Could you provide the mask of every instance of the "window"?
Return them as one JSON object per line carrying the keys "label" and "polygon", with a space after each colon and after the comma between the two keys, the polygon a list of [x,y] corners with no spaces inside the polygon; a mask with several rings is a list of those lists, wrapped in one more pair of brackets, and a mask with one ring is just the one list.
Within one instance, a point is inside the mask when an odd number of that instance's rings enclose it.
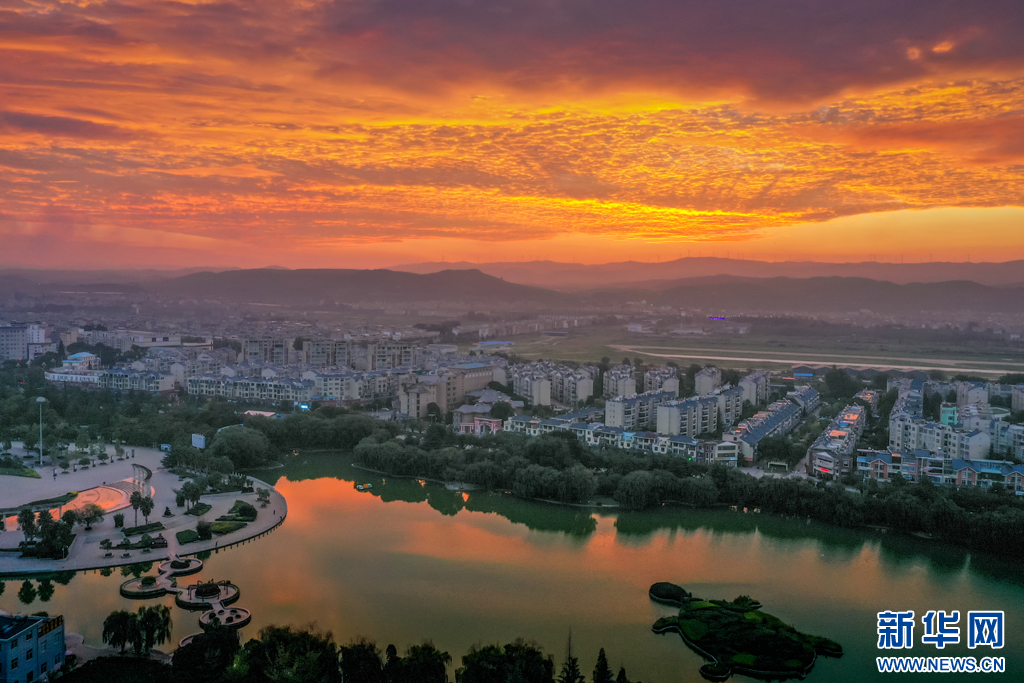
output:
{"label": "window", "polygon": [[17,669],[18,664],[18,660],[16,657],[11,660],[11,664],[10,669],[13,670]]}
{"label": "window", "polygon": [[26,651],[26,655],[25,657],[26,661],[32,659],[33,657],[33,651],[31,648]]}

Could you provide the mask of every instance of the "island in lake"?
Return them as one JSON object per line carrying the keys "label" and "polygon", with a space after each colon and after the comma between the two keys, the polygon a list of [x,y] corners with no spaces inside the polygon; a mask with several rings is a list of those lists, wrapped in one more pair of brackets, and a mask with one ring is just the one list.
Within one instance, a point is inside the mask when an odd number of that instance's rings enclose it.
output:
{"label": "island in lake", "polygon": [[649,594],[653,601],[680,607],[678,616],[662,617],[655,622],[652,629],[657,633],[677,631],[688,646],[710,661],[699,669],[703,677],[713,681],[725,681],[735,672],[766,680],[802,679],[811,671],[818,655],[837,657],[842,656],[842,647],[832,640],[802,633],[774,616],[761,611],[761,604],[747,596],[741,596],[732,601],[720,600],[705,600],[696,597],[678,585],[662,582],[651,585]]}

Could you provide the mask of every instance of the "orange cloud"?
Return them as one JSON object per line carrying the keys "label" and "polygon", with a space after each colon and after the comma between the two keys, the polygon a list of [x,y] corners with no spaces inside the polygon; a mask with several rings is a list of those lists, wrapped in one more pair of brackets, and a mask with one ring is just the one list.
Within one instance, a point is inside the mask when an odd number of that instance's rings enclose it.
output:
{"label": "orange cloud", "polygon": [[564,238],[663,244],[748,242],[791,226],[907,209],[1020,206],[1024,188],[1021,154],[1024,59],[1014,2],[955,16],[933,11],[910,32],[904,18],[921,12],[876,0],[849,3],[847,21],[836,24],[825,5],[748,3],[740,14],[712,2],[638,2],[627,12],[620,3],[504,3],[320,1],[224,3],[61,3],[40,0],[0,11],[0,232],[9,242],[8,259],[34,258],[35,250],[75,241],[79,257],[92,245],[123,244],[117,257],[105,246],[91,251],[96,257],[137,258],[150,243],[182,262],[228,253],[241,263],[264,258],[297,266],[363,246],[434,244],[431,257],[464,240],[492,248]]}

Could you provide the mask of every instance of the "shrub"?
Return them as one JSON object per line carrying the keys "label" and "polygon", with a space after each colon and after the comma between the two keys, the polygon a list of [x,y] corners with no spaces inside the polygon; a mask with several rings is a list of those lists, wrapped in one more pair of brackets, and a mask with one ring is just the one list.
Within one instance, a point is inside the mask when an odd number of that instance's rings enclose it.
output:
{"label": "shrub", "polygon": [[116,513],[114,516],[114,520],[115,528],[122,528],[124,525],[124,513]]}
{"label": "shrub", "polygon": [[[191,563],[187,560],[182,560],[174,560],[170,563],[171,569],[185,569],[190,567]],[[190,530],[189,531],[180,533],[195,533]],[[181,540],[179,535],[179,541]]]}
{"label": "shrub", "polygon": [[[176,533],[176,537],[178,541],[182,545],[200,540],[199,534],[194,530],[185,530]],[[184,567],[175,567],[179,569]]]}
{"label": "shrub", "polygon": [[213,508],[209,504],[200,502],[191,508],[186,514],[192,515],[198,517],[208,512]]}
{"label": "shrub", "polygon": [[196,531],[200,540],[208,540],[212,538],[212,523],[202,520],[197,524]]}
{"label": "shrub", "polygon": [[240,529],[246,526],[246,522],[234,521],[216,521],[211,526],[212,533],[219,535],[223,535]]}
{"label": "shrub", "polygon": [[160,521],[133,527],[124,528],[123,532],[125,536],[129,536],[145,534],[156,531],[162,531],[165,527]]}
{"label": "shrub", "polygon": [[154,586],[156,583],[156,578],[153,576],[146,576],[141,578],[141,586],[146,587]]}
{"label": "shrub", "polygon": [[185,500],[184,495],[179,492],[176,495],[175,499],[177,507],[185,507]]}
{"label": "shrub", "polygon": [[164,517],[169,517],[173,516],[173,513],[171,512],[169,507],[165,507],[165,510],[163,514]]}

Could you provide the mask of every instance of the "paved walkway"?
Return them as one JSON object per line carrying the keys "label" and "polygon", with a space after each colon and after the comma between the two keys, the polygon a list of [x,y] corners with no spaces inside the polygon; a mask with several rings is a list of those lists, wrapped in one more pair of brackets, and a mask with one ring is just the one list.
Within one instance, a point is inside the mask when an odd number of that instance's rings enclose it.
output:
{"label": "paved walkway", "polygon": [[[107,551],[99,545],[106,538],[115,545],[123,539],[122,532],[114,527],[113,514],[108,514],[88,532],[81,526],[75,526],[76,537],[65,560],[49,560],[17,557],[15,553],[0,553],[0,576],[91,569],[165,560],[175,555],[188,555],[229,546],[265,533],[280,525],[287,513],[287,503],[283,496],[265,482],[252,478],[254,488],[267,488],[271,494],[269,505],[263,509],[257,501],[255,493],[242,494],[237,492],[202,496],[202,501],[212,506],[211,510],[199,518],[185,513],[185,508],[176,507],[174,490],[184,483],[178,476],[161,468],[163,453],[155,449],[134,447],[135,457],[65,474],[58,473],[54,480],[52,467],[37,468],[42,479],[0,476],[0,499],[7,508],[62,495],[71,491],[79,491],[132,478],[132,464],[144,465],[154,472],[149,482],[155,506],[149,518],[150,522],[161,521],[166,529],[160,532],[168,543],[168,547],[147,552],[132,549],[125,558],[122,551],[112,550],[113,557],[106,557]],[[226,515],[236,500],[244,500],[254,505],[259,513],[257,519],[241,529],[209,540],[179,545],[175,532],[195,528],[199,519],[214,521],[218,516]],[[24,538],[9,518],[4,532],[0,532],[0,548],[16,547]],[[122,511],[125,516],[125,526],[135,526],[135,511],[130,508]],[[170,509],[171,517],[162,516],[166,507]],[[21,448],[13,448],[12,453],[20,455]],[[138,523],[146,523],[140,513]]]}

